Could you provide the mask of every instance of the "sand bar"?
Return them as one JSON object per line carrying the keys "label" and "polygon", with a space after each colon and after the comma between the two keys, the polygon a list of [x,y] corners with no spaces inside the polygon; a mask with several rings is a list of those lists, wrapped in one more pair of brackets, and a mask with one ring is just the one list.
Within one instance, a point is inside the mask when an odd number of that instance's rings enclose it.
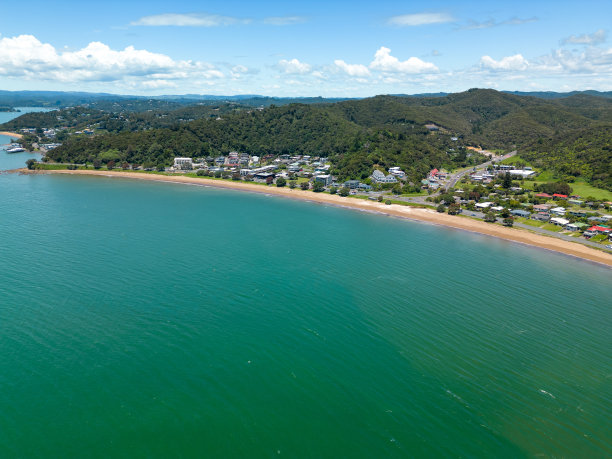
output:
{"label": "sand bar", "polygon": [[20,139],[24,136],[21,134],[12,132],[4,131],[0,131],[0,135],[2,135],[16,138]]}
{"label": "sand bar", "polygon": [[247,191],[282,196],[290,198],[380,213],[392,216],[417,220],[483,234],[515,242],[526,244],[580,258],[612,267],[612,254],[579,244],[555,238],[532,233],[518,228],[508,228],[468,218],[439,213],[433,210],[399,205],[387,205],[374,201],[344,197],[322,193],[318,193],[285,187],[266,186],[240,181],[217,180],[203,177],[189,177],[181,175],[162,175],[133,172],[92,170],[55,170],[33,171],[26,169],[20,169],[13,171],[28,174],[50,174],[89,175],[192,184]]}

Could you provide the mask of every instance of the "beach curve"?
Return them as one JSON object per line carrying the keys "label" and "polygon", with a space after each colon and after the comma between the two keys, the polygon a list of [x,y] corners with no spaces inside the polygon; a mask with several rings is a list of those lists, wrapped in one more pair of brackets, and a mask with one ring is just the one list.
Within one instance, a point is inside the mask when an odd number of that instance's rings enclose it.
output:
{"label": "beach curve", "polygon": [[162,175],[123,171],[89,170],[29,170],[24,168],[11,171],[26,174],[42,174],[87,175],[166,182],[215,187],[266,194],[354,209],[425,222],[481,234],[557,252],[612,267],[612,255],[583,245],[530,232],[522,229],[505,227],[463,217],[439,213],[431,209],[411,207],[394,204],[388,205],[379,202],[301,190],[300,188],[291,189],[287,187],[270,187],[242,181],[232,181],[177,175]]}

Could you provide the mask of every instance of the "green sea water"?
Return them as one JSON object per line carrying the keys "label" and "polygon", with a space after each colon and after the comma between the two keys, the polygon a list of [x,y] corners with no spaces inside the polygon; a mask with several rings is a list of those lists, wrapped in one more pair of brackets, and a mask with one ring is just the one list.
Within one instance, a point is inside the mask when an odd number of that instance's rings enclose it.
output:
{"label": "green sea water", "polygon": [[612,270],[570,257],[452,229],[274,197],[211,188],[98,177],[26,176],[0,174],[0,457],[610,457],[612,453]]}

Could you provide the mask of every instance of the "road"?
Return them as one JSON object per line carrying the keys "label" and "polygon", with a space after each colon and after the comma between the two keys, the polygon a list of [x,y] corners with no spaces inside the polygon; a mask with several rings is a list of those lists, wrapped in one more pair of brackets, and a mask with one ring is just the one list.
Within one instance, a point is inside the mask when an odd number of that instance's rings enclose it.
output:
{"label": "road", "polygon": [[485,169],[489,166],[496,162],[502,161],[506,159],[516,155],[517,151],[515,150],[513,151],[501,156],[495,156],[490,160],[477,166],[474,168],[470,168],[460,171],[454,173],[449,176],[445,184],[445,188],[453,188],[460,179],[464,176],[471,173],[475,170],[481,170]]}

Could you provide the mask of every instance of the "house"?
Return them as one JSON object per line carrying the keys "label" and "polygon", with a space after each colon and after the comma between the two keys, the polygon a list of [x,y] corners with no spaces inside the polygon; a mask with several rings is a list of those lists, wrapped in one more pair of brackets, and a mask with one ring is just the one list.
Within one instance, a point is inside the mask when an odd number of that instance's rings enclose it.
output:
{"label": "house", "polygon": [[314,182],[318,182],[321,183],[326,187],[331,185],[333,180],[333,179],[331,175],[327,174],[328,175],[318,175],[314,177]]}
{"label": "house", "polygon": [[491,210],[496,212],[500,212],[504,210],[504,207],[502,206],[495,206],[490,208]]}
{"label": "house", "polygon": [[548,211],[552,206],[548,204],[539,204],[533,206],[534,211],[539,212],[548,212]]}
{"label": "house", "polygon": [[569,199],[568,202],[569,204],[579,206],[583,204],[584,202],[584,201],[576,199]]}
{"label": "house", "polygon": [[432,123],[430,124],[425,124],[425,127],[430,131],[438,131],[439,129],[440,128],[436,125]]}
{"label": "house", "polygon": [[475,206],[476,208],[481,209],[487,209],[492,206],[493,203],[491,202],[484,202],[482,203],[476,203]]}
{"label": "house", "polygon": [[343,186],[350,189],[356,189],[359,187],[360,183],[360,181],[358,180],[349,180],[345,182],[344,182]]}
{"label": "house", "polygon": [[374,182],[377,183],[397,183],[397,179],[392,175],[390,174],[387,176],[382,172],[378,170],[374,170],[371,177]]}
{"label": "house", "polygon": [[567,195],[555,193],[554,195],[553,193],[553,198],[554,200],[563,199],[567,199],[568,197]]}
{"label": "house", "polygon": [[270,184],[274,181],[275,175],[274,173],[266,172],[261,172],[254,175],[254,181],[258,183],[263,183]]}
{"label": "house", "polygon": [[586,212],[574,210],[570,210],[569,212],[568,210],[568,214],[572,216],[582,218],[582,217],[586,217]]}
{"label": "house", "polygon": [[174,169],[181,170],[191,170],[193,169],[193,165],[192,158],[188,158],[176,157],[174,159]]}
{"label": "house", "polygon": [[368,185],[369,184],[360,183],[357,188],[363,191],[368,191],[372,190],[372,186]]}
{"label": "house", "polygon": [[508,172],[513,176],[519,176],[523,178],[528,178],[533,176],[537,173],[536,172],[532,170],[521,170],[513,169]]}
{"label": "house", "polygon": [[538,212],[540,213],[534,214],[531,217],[531,219],[539,221],[548,221],[550,220],[550,216],[548,213],[542,212]]}
{"label": "house", "polygon": [[566,211],[567,210],[563,207],[557,207],[550,209],[550,213],[551,213],[557,216],[561,216],[565,215]]}
{"label": "house", "polygon": [[578,222],[574,223],[569,223],[563,227],[565,228],[563,229],[574,232],[583,231],[588,225],[584,223],[581,223]]}
{"label": "house", "polygon": [[528,211],[520,209],[514,209],[510,211],[511,214],[516,216],[525,218],[529,218],[531,214]]}
{"label": "house", "polygon": [[612,231],[612,229],[604,226],[602,226],[596,225],[591,227],[586,231],[596,234],[610,234]]}
{"label": "house", "polygon": [[570,221],[566,219],[559,217],[554,217],[550,219],[550,222],[554,224],[560,226],[564,226],[571,222]]}
{"label": "house", "polygon": [[534,197],[540,198],[544,198],[548,199],[552,198],[552,196],[546,193],[539,193],[534,195],[536,196]]}

